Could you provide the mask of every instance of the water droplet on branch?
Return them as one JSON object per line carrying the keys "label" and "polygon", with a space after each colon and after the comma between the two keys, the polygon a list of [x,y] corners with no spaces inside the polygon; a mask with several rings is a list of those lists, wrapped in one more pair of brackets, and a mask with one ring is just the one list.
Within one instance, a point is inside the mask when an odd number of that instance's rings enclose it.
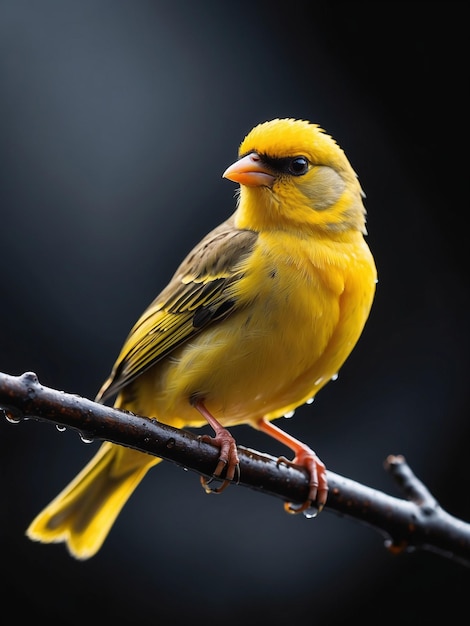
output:
{"label": "water droplet on branch", "polygon": [[83,443],[90,444],[94,442],[94,438],[92,435],[80,432],[79,434],[80,438]]}
{"label": "water droplet on branch", "polygon": [[318,508],[315,507],[315,506],[311,506],[304,511],[303,510],[303,514],[306,519],[311,519],[315,518],[318,514]]}
{"label": "water droplet on branch", "polygon": [[5,407],[1,409],[5,417],[8,422],[15,425],[20,423],[24,417],[22,413],[18,409],[11,407]]}

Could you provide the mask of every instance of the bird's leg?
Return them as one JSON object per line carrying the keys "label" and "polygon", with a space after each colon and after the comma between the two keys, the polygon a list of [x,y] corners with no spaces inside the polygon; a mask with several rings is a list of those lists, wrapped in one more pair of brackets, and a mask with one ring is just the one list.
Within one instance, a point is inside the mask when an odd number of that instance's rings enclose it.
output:
{"label": "bird's leg", "polygon": [[226,469],[225,478],[221,486],[217,488],[211,488],[209,485],[212,479],[208,480],[201,476],[201,483],[207,493],[221,493],[230,483],[234,479],[235,475],[239,476],[239,459],[235,440],[231,433],[220,424],[208,410],[200,399],[193,402],[194,408],[204,417],[215,432],[215,438],[208,435],[201,435],[200,440],[214,444],[220,448],[220,454],[218,463],[213,474],[214,477],[220,477],[225,467]]}
{"label": "bird's leg", "polygon": [[319,512],[323,509],[326,502],[328,493],[328,485],[326,475],[326,467],[313,450],[298,440],[283,431],[264,418],[256,422],[259,429],[285,445],[293,451],[296,457],[291,461],[283,457],[279,457],[278,464],[283,463],[289,466],[305,468],[309,475],[309,493],[307,501],[298,507],[296,507],[291,503],[285,503],[284,507],[287,512],[294,514],[305,511],[315,502]]}

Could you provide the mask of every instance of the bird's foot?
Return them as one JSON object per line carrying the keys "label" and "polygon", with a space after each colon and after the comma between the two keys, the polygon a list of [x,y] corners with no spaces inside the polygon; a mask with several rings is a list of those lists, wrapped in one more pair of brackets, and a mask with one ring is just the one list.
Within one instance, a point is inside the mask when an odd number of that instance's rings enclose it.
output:
{"label": "bird's foot", "polygon": [[[237,475],[237,482],[239,478],[239,459],[235,439],[227,429],[222,426],[206,407],[203,401],[199,399],[193,401],[193,406],[207,421],[213,429],[215,433],[214,437],[204,434],[199,437],[200,440],[217,446],[220,450],[219,459],[212,477],[208,479],[201,477],[201,484],[207,493],[221,493]],[[211,487],[210,483],[219,478],[224,482],[218,487]],[[225,468],[225,476],[222,480],[222,476]]]}
{"label": "bird's foot", "polygon": [[[200,435],[199,440],[218,446],[220,450],[219,460],[211,478],[207,479],[201,475],[201,484],[207,493],[221,493],[235,478],[239,479],[239,459],[236,446],[236,442],[230,432],[224,428],[217,428],[215,438],[208,435]],[[221,485],[217,487],[210,486],[214,479],[221,478],[225,469],[225,476]]]}
{"label": "bird's foot", "polygon": [[314,506],[317,509],[318,513],[322,511],[327,501],[328,489],[328,484],[326,476],[326,467],[313,450],[305,446],[297,451],[295,458],[291,461],[284,457],[278,457],[277,465],[283,464],[288,466],[307,470],[309,477],[309,491],[307,500],[298,506],[291,503],[284,503],[285,511],[291,514],[305,513]]}

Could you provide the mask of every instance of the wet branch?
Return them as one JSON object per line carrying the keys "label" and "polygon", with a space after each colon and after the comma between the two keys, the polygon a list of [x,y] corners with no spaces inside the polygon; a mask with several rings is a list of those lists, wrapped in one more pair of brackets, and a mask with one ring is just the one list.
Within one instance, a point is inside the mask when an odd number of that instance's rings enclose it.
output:
{"label": "wet branch", "polygon": [[[82,397],[42,386],[34,373],[29,372],[18,377],[0,373],[0,407],[9,421],[16,422],[26,419],[35,419],[76,429],[83,437],[114,442],[166,459],[209,478],[218,461],[218,448],[202,441],[192,433],[174,428],[150,419],[99,404]],[[394,553],[415,549],[428,550],[470,568],[470,524],[455,518],[442,509],[424,485],[413,473],[402,456],[388,456],[384,466],[405,495],[404,499],[396,498],[329,471],[327,473],[330,490],[325,510],[359,521],[375,529],[384,537],[386,547]],[[287,502],[304,503],[308,493],[307,477],[303,470],[276,464],[277,458],[239,446],[240,466],[240,478],[238,484],[279,498]]]}

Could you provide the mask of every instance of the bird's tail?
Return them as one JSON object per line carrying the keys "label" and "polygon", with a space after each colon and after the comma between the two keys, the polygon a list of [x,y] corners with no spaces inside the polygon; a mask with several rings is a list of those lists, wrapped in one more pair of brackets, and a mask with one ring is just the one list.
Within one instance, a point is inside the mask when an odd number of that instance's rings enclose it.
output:
{"label": "bird's tail", "polygon": [[26,531],[27,536],[31,539],[45,543],[58,542],[65,542],[71,555],[78,559],[86,559],[94,555],[100,549],[121,509],[150,468],[158,463],[161,459],[127,448],[105,442],[91,460],[69,485],[35,518]]}

